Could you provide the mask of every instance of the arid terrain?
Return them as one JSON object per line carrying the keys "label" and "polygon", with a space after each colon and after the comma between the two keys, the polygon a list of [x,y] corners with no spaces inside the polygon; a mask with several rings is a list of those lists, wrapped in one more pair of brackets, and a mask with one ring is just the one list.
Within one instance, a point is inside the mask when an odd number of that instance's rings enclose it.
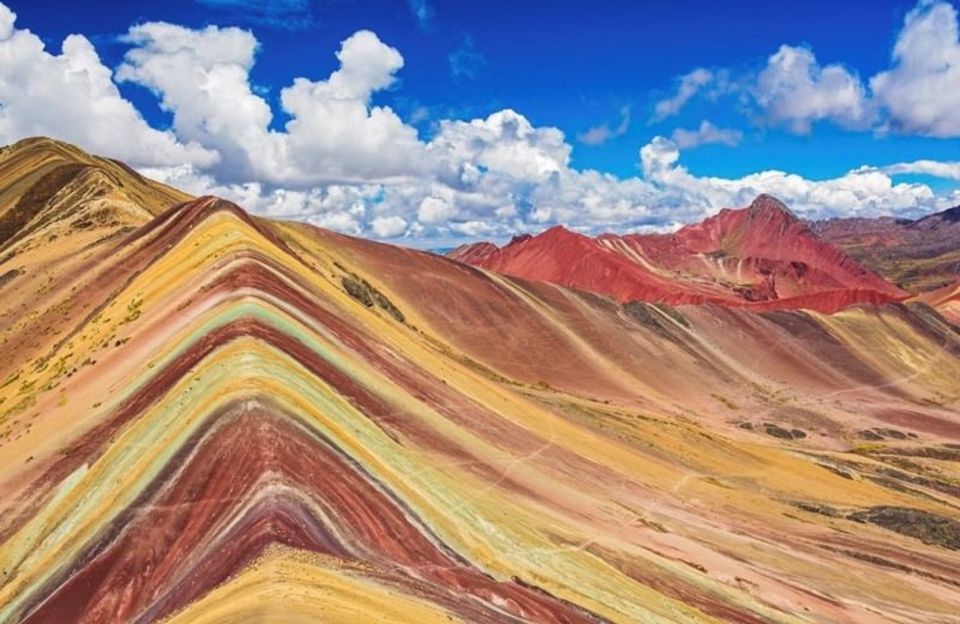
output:
{"label": "arid terrain", "polygon": [[960,279],[960,251],[957,241],[960,236],[960,205],[944,211],[913,220],[884,217],[871,219],[857,218],[835,219],[813,223],[813,230],[823,239],[840,247],[861,262],[877,271],[899,286],[914,292],[927,291],[956,284]]}
{"label": "arid terrain", "polygon": [[960,609],[960,303],[956,209],[910,223],[805,223],[769,195],[671,234],[585,236],[559,227],[506,244],[464,246],[447,257],[335,233],[301,223],[267,220],[214,196],[195,198],[141,176],[126,165],[39,137],[0,150],[0,622],[616,622],[955,623]]}

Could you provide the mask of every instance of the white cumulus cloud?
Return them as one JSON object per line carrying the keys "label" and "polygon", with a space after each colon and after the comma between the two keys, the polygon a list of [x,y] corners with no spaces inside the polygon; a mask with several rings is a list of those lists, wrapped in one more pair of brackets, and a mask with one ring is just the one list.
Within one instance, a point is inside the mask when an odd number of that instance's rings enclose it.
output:
{"label": "white cumulus cloud", "polygon": [[385,216],[377,217],[372,220],[372,231],[377,237],[384,238],[393,238],[402,234],[407,229],[407,222],[402,218],[395,215]]}
{"label": "white cumulus cloud", "polygon": [[337,56],[341,67],[323,81],[298,78],[281,92],[281,107],[291,116],[282,133],[268,129],[273,116],[269,104],[253,90],[249,76],[258,43],[249,31],[211,26],[198,31],[158,21],[132,27],[125,40],[134,45],[118,72],[118,78],[144,85],[160,95],[162,107],[172,112],[176,134],[216,148],[223,158],[217,171],[223,179],[239,180],[252,178],[271,183],[305,187],[322,182],[383,178],[418,173],[423,154],[415,129],[408,126],[389,108],[370,105],[372,93],[390,86],[403,63],[402,55],[369,31],[360,31],[343,41]]}
{"label": "white cumulus cloud", "polygon": [[214,163],[218,157],[216,151],[178,140],[174,133],[151,128],[132,104],[123,98],[113,80],[112,71],[102,63],[92,43],[85,36],[73,34],[64,39],[59,55],[47,51],[44,42],[31,31],[16,28],[16,14],[0,3],[0,142],[11,142],[28,136],[46,134],[76,143],[92,151],[108,154],[136,165],[172,165],[186,162],[206,166]]}
{"label": "white cumulus cloud", "polygon": [[457,215],[456,207],[452,203],[445,199],[436,197],[431,195],[423,199],[420,203],[417,214],[418,220],[423,224],[430,224],[443,223],[448,221]]}
{"label": "white cumulus cloud", "polygon": [[440,122],[439,130],[428,146],[431,153],[446,174],[453,176],[461,183],[468,184],[480,174],[478,168],[515,179],[527,181],[538,181],[567,167],[572,149],[559,129],[547,127],[536,128],[524,116],[509,108],[492,114],[486,118],[468,121],[444,120]]}
{"label": "white cumulus cloud", "polygon": [[744,206],[759,193],[769,193],[783,200],[797,213],[808,218],[823,218],[837,216],[874,216],[882,214],[921,214],[936,208],[944,208],[950,200],[937,197],[929,186],[923,184],[895,183],[886,172],[873,168],[859,168],[832,179],[810,180],[798,175],[776,170],[762,171],[734,179],[694,175],[679,162],[680,151],[676,144],[666,138],[658,137],[641,149],[640,156],[645,179],[658,188],[665,203],[673,203],[688,210],[699,207],[704,217],[720,206]]}
{"label": "white cumulus cloud", "polygon": [[13,35],[16,16],[7,6],[0,4],[0,41],[4,41],[8,39]]}
{"label": "white cumulus cloud", "polygon": [[738,108],[754,113],[754,121],[800,134],[809,134],[816,122],[828,121],[848,130],[887,132],[945,138],[960,138],[960,28],[957,9],[951,3],[940,0],[921,0],[907,15],[892,51],[890,68],[876,74],[867,81],[862,80],[856,71],[841,63],[821,64],[811,48],[784,44],[768,58],[758,72],[739,72],[731,76],[729,71],[699,68],[678,78],[675,95],[655,103],[654,123],[676,114],[693,98],[702,95],[714,99],[723,94],[736,96]]}
{"label": "white cumulus cloud", "polygon": [[821,66],[810,49],[784,45],[769,58],[766,67],[759,73],[754,90],[754,95],[767,120],[774,124],[785,124],[796,133],[809,133],[813,122],[828,119],[848,128],[862,127],[869,123],[870,108],[864,88],[858,76],[839,64]]}
{"label": "white cumulus cloud", "polygon": [[870,84],[876,99],[889,113],[892,126],[898,131],[945,138],[960,136],[960,38],[958,34],[957,10],[950,3],[923,1],[907,15],[904,26],[897,39],[893,52],[893,66],[889,71],[881,72],[871,79]]}

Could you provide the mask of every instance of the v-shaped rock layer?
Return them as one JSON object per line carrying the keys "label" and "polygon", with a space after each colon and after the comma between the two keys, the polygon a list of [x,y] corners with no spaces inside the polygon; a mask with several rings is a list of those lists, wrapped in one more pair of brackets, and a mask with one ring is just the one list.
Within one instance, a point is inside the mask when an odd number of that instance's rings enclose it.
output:
{"label": "v-shaped rock layer", "polygon": [[60,255],[27,245],[0,264],[0,275],[17,270],[0,291],[0,622],[355,622],[359,621],[712,622],[949,622],[960,607],[960,554],[951,538],[958,502],[960,335],[932,309],[920,303],[854,306],[834,314],[792,311],[760,312],[709,305],[670,307],[630,303],[491,273],[430,254],[365,241],[306,226],[258,219],[222,199],[202,198],[178,204],[91,246],[86,235],[64,234]]}

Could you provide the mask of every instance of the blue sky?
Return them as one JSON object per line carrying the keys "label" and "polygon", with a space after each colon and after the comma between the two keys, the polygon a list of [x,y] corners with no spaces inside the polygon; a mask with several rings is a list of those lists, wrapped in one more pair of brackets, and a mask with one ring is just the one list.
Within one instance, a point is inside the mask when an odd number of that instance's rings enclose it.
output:
{"label": "blue sky", "polygon": [[[515,111],[534,129],[529,143],[562,160],[563,169],[608,173],[620,180],[640,179],[663,187],[681,183],[652,171],[656,154],[669,154],[677,130],[702,131],[677,149],[684,172],[699,179],[713,177],[736,180],[768,170],[798,175],[810,182],[835,180],[862,166],[877,168],[923,160],[952,165],[960,159],[960,126],[947,111],[925,116],[918,103],[898,101],[898,91],[914,85],[960,90],[956,66],[938,79],[899,72],[885,92],[875,92],[870,78],[898,66],[891,54],[910,22],[940,24],[948,44],[954,5],[948,2],[627,2],[444,2],[440,0],[312,1],[190,0],[82,3],[2,0],[17,15],[15,28],[31,30],[55,56],[68,35],[81,34],[91,43],[103,66],[114,72],[126,63],[131,49],[145,46],[129,35],[134,24],[168,23],[197,34],[209,26],[247,30],[256,44],[255,61],[247,68],[250,90],[271,108],[268,130],[282,132],[295,115],[284,109],[280,94],[299,77],[321,83],[341,66],[334,52],[355,33],[366,30],[402,57],[402,67],[389,70],[389,84],[362,94],[366,108],[387,107],[428,149],[445,121],[484,120],[504,109]],[[566,192],[546,196],[547,177],[514,176],[491,192],[501,197],[473,206],[460,181],[435,197],[458,206],[442,210],[454,225],[486,220],[486,226],[451,228],[433,218],[398,235],[400,219],[410,226],[429,191],[420,192],[414,204],[387,214],[399,177],[428,176],[431,187],[444,177],[435,170],[412,173],[389,167],[372,171],[344,169],[333,176],[267,175],[230,161],[231,147],[186,127],[186,104],[161,104],[175,87],[137,68],[138,77],[112,78],[118,92],[154,130],[168,131],[175,141],[217,153],[218,165],[197,161],[191,185],[202,175],[213,189],[244,183],[261,185],[253,207],[280,204],[274,192],[309,193],[340,183],[386,185],[386,191],[360,193],[368,209],[349,231],[375,235],[371,220],[395,217],[394,227],[380,227],[378,233],[414,237],[457,237],[529,229],[566,219],[586,230],[613,227],[672,226],[720,208],[709,203],[741,199],[730,188],[716,195],[704,190],[694,200],[669,187],[656,196],[616,187],[614,205],[589,220],[558,208],[546,216],[537,206],[561,201]],[[888,173],[891,182],[925,186],[934,196],[914,190],[915,201],[872,197],[832,209],[818,194],[808,190],[795,201],[814,216],[931,210],[952,202],[960,175],[929,175],[930,167],[906,168],[907,173]],[[814,91],[798,91],[778,74],[763,88],[763,71],[805,59],[802,50],[810,53]],[[683,77],[698,69],[711,77],[671,115],[656,115],[657,103],[676,96]],[[474,154],[478,169],[486,175],[497,160]],[[798,111],[789,100],[799,94],[815,103]],[[564,148],[539,130],[560,129]],[[836,81],[818,83],[827,67],[836,67]],[[570,192],[573,201],[588,207],[587,191]],[[789,47],[778,66],[771,59],[784,45]],[[177,163],[134,163],[153,170]],[[652,146],[645,165],[637,153],[645,146]],[[102,143],[66,136],[93,149]],[[590,182],[579,177],[570,187],[582,188]],[[719,133],[702,132],[704,121]],[[513,211],[495,205],[513,201]],[[44,129],[33,121],[19,125]]]}

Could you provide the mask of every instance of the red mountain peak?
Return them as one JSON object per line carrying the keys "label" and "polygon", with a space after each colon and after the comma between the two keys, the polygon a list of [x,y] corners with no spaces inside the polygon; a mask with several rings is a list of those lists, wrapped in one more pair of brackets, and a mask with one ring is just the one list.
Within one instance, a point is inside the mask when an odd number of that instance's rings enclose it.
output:
{"label": "red mountain peak", "polygon": [[561,240],[575,239],[580,237],[589,238],[584,235],[569,229],[562,225],[555,225],[531,238],[536,239]]}
{"label": "red mountain peak", "polygon": [[783,202],[771,195],[765,193],[757,196],[747,209],[748,215],[753,218],[761,217],[771,219],[785,220],[791,222],[799,222],[800,220]]}
{"label": "red mountain peak", "polygon": [[481,242],[465,244],[458,247],[449,253],[448,256],[458,261],[470,264],[477,264],[485,258],[498,252],[499,248],[491,242],[485,241]]}
{"label": "red mountain peak", "polygon": [[904,293],[819,237],[782,202],[764,193],[743,209],[725,209],[699,223],[685,226],[673,234],[618,236],[610,233],[593,238],[557,225],[535,236],[521,235],[502,248],[468,257],[457,251],[453,257],[504,274],[611,295],[622,301],[637,300],[677,304],[710,302],[767,309],[801,307],[831,312],[856,302],[879,302],[900,299]]}
{"label": "red mountain peak", "polygon": [[509,242],[505,247],[523,243],[532,239],[534,236],[528,233],[524,233],[519,235],[513,236]]}

